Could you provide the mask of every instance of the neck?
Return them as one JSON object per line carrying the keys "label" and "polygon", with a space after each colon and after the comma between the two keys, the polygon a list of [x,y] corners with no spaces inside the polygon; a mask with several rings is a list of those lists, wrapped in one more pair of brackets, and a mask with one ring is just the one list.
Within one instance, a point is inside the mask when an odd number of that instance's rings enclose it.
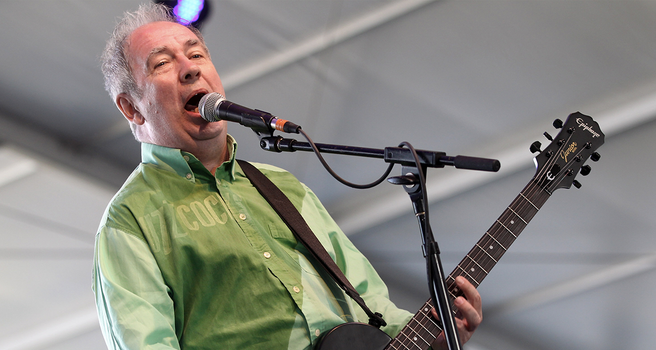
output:
{"label": "neck", "polygon": [[195,155],[203,165],[214,175],[219,166],[230,158],[230,153],[227,137],[222,139],[222,141],[213,140],[197,142],[193,150],[185,150]]}

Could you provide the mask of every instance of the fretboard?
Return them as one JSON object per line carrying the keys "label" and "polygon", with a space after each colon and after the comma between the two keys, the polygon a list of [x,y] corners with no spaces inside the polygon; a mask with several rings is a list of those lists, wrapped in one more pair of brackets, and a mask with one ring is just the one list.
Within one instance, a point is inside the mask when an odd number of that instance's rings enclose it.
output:
{"label": "fretboard", "polygon": [[[505,253],[550,196],[548,192],[540,187],[534,178],[521,192],[446,279],[447,288],[453,299],[463,294],[455,284],[455,277],[462,276],[466,278],[476,287],[479,285]],[[399,335],[390,342],[386,349],[421,350],[426,350],[442,331],[442,327],[431,315],[432,301],[429,299],[402,330]],[[451,305],[453,312],[457,311],[455,307]]]}

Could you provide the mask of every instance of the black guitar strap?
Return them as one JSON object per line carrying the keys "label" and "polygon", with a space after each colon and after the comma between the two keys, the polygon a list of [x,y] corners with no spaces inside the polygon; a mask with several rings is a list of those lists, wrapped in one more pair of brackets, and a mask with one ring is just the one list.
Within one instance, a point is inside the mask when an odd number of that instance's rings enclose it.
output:
{"label": "black guitar strap", "polygon": [[369,317],[369,324],[376,327],[386,326],[386,323],[381,314],[372,312],[366,305],[364,301],[339,268],[313,233],[301,215],[284,193],[254,166],[247,162],[242,160],[237,161],[245,174],[251,182],[283,220],[294,234],[299,241],[301,241],[317,260],[322,263],[333,279],[345,292],[349,296],[360,305]]}

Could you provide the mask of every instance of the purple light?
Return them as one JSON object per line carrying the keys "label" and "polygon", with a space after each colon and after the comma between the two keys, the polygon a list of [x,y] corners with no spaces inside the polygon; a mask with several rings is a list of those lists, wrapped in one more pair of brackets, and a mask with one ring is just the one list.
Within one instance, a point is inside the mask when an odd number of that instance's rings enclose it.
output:
{"label": "purple light", "polygon": [[204,6],[204,0],[180,0],[176,6],[174,7],[173,12],[180,24],[187,25],[196,21],[199,17],[199,15],[202,10]]}

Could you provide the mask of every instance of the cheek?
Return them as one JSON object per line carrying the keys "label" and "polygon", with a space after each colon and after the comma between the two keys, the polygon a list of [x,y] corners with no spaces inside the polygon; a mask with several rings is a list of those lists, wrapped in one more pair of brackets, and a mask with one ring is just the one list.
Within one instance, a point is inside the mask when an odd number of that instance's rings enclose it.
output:
{"label": "cheek", "polygon": [[178,82],[177,80],[177,76],[171,72],[155,74],[148,79],[144,85],[144,89],[150,93],[152,97],[165,97],[169,95],[173,94]]}
{"label": "cheek", "polygon": [[208,66],[203,70],[207,73],[204,74],[205,78],[205,80],[209,83],[211,88],[216,92],[218,92],[225,96],[225,92],[220,78],[214,67],[215,66]]}
{"label": "cheek", "polygon": [[144,97],[147,101],[150,109],[156,111],[173,110],[178,110],[180,107],[178,102],[179,98],[177,92],[170,88],[163,86],[154,86],[150,87],[147,96],[145,93]]}

